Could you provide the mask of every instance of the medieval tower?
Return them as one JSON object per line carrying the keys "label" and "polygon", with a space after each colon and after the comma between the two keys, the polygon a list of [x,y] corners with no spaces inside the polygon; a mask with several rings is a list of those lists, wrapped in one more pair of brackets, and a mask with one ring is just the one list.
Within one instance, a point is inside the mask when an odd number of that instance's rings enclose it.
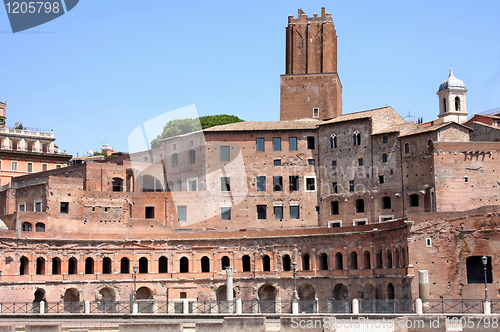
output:
{"label": "medieval tower", "polygon": [[342,114],[342,86],[337,71],[337,37],[335,27],[330,13],[325,13],[325,8],[322,8],[321,17],[316,14],[309,18],[300,8],[296,20],[291,14],[288,18],[288,25],[286,29],[286,74],[281,75],[280,110],[280,120],[292,120],[304,118],[316,118],[322,120],[334,118]]}

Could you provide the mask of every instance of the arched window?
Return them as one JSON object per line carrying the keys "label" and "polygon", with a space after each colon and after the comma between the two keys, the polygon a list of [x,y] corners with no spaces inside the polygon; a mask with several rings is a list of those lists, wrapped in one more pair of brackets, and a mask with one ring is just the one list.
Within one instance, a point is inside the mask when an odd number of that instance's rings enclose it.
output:
{"label": "arched window", "polygon": [[319,257],[320,259],[320,270],[328,270],[328,255],[325,253],[321,253]]}
{"label": "arched window", "polygon": [[334,134],[333,133],[330,137],[330,147],[331,149],[336,148],[337,148],[337,136]]}
{"label": "arched window", "polygon": [[77,259],[73,257],[71,257],[68,261],[68,274],[77,274],[78,272],[77,263]]}
{"label": "arched window", "polygon": [[127,257],[123,257],[120,262],[120,273],[126,274],[130,273],[130,262],[128,258]]}
{"label": "arched window", "polygon": [[20,263],[19,269],[19,273],[20,275],[24,275],[29,274],[29,261],[27,257],[23,256],[20,259],[19,263]]}
{"label": "arched window", "polygon": [[406,259],[404,246],[401,250],[401,266],[404,267],[406,266]]}
{"label": "arched window", "polygon": [[158,261],[158,273],[167,273],[168,271],[168,260],[165,256],[161,256]]}
{"label": "arched window", "polygon": [[111,274],[112,268],[112,263],[110,258],[108,257],[104,257],[102,263],[102,273],[105,274]]}
{"label": "arched window", "polygon": [[282,256],[282,265],[283,271],[290,271],[291,269],[291,263],[290,256],[287,254],[286,254]]}
{"label": "arched window", "polygon": [[37,275],[41,275],[45,274],[45,259],[42,257],[38,257],[36,261],[36,273]]}
{"label": "arched window", "polygon": [[85,259],[85,274],[93,274],[94,272],[94,262],[93,258],[89,257]]}
{"label": "arched window", "polygon": [[250,272],[251,270],[251,261],[250,256],[246,255],[245,254],[242,258],[242,262],[243,272]]}
{"label": "arched window", "polygon": [[366,269],[371,269],[371,268],[370,252],[365,250],[363,257],[364,255],[364,263],[363,268]]}
{"label": "arched window", "polygon": [[270,257],[268,255],[264,255],[262,259],[263,269],[263,271],[270,271]]}
{"label": "arched window", "polygon": [[230,260],[228,256],[223,256],[221,260],[221,266],[222,270],[226,270],[227,267],[230,267]]}
{"label": "arched window", "polygon": [[204,273],[210,272],[210,260],[207,256],[203,256],[201,260],[201,272]]}
{"label": "arched window", "polygon": [[393,268],[392,253],[390,250],[387,250],[387,268]]}
{"label": "arched window", "polygon": [[303,255],[302,256],[302,270],[306,271],[310,270],[310,256],[309,254],[305,254]]}
{"label": "arched window", "polygon": [[409,153],[410,152],[410,148],[409,143],[405,143],[404,147],[405,153]]}
{"label": "arched window", "polygon": [[396,247],[394,254],[394,267],[397,268],[400,266],[399,263],[399,251]]}
{"label": "arched window", "polygon": [[460,110],[460,99],[457,95],[455,98],[455,111],[459,112]]}
{"label": "arched window", "polygon": [[138,272],[141,273],[148,273],[148,259],[145,257],[141,257],[139,260],[139,267]]}
{"label": "arched window", "polygon": [[113,192],[122,192],[123,190],[123,179],[116,177],[112,179],[112,186]]}
{"label": "arched window", "polygon": [[22,231],[27,232],[31,232],[32,230],[32,224],[28,222],[23,222],[21,226]]}
{"label": "arched window", "polygon": [[179,269],[180,273],[189,273],[189,261],[187,257],[182,257],[179,262],[180,265],[179,266],[180,268]]}
{"label": "arched window", "polygon": [[40,222],[38,222],[37,224],[36,222],[35,228],[36,232],[45,232],[45,224]]}
{"label": "arched window", "polygon": [[337,252],[335,256],[335,269],[338,270],[343,270],[343,257],[342,253],[338,252]]}
{"label": "arched window", "polygon": [[353,145],[356,145],[354,146],[360,145],[361,140],[360,136],[360,132],[356,130],[353,134]]}
{"label": "arched window", "polygon": [[61,274],[61,259],[57,257],[56,257],[52,259],[52,273],[53,275],[57,275]]}
{"label": "arched window", "polygon": [[350,253],[350,268],[354,270],[358,269],[357,253],[353,251],[353,252]]}
{"label": "arched window", "polygon": [[443,98],[443,110],[445,114],[447,111],[447,109],[446,98]]}

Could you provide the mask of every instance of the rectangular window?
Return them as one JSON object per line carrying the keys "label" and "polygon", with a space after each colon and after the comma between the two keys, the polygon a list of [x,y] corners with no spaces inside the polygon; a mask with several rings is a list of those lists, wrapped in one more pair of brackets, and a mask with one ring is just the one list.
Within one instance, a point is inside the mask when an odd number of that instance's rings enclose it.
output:
{"label": "rectangular window", "polygon": [[174,153],[171,158],[171,163],[172,167],[177,167],[178,165],[178,154],[176,153]]}
{"label": "rectangular window", "polygon": [[300,217],[300,210],[298,205],[293,205],[295,206],[290,206],[290,219],[299,219]]}
{"label": "rectangular window", "polygon": [[314,167],[315,163],[315,160],[313,159],[308,159],[308,165],[313,165]]}
{"label": "rectangular window", "polygon": [[47,171],[48,169],[48,164],[42,164],[42,171]]}
{"label": "rectangular window", "polygon": [[281,151],[281,138],[277,137],[279,138],[273,138],[273,151]]}
{"label": "rectangular window", "polygon": [[[147,206],[145,209],[145,218],[148,219],[154,219],[155,215],[154,206]],[[107,212],[107,208],[105,208],[105,212]]]}
{"label": "rectangular window", "polygon": [[187,206],[177,206],[177,209],[178,221],[187,221]]}
{"label": "rectangular window", "polygon": [[220,161],[230,161],[230,147],[228,146],[221,146],[220,149]]}
{"label": "rectangular window", "polygon": [[34,212],[42,212],[42,202],[40,201],[36,201],[38,202],[35,202],[34,208]]}
{"label": "rectangular window", "polygon": [[221,220],[231,220],[231,207],[221,207]]}
{"label": "rectangular window", "polygon": [[282,220],[283,218],[283,206],[274,206],[274,219],[277,220]]}
{"label": "rectangular window", "polygon": [[282,176],[273,176],[273,191],[277,192],[278,191],[283,191],[283,183]]}
{"label": "rectangular window", "polygon": [[268,219],[267,218],[267,206],[265,205],[257,205],[257,219],[262,220]]}
{"label": "rectangular window", "polygon": [[192,179],[187,179],[187,191],[198,191],[197,180],[196,178],[190,178]]}
{"label": "rectangular window", "polygon": [[334,160],[331,162],[332,168],[336,168],[337,166],[337,162],[338,161]]}
{"label": "rectangular window", "polygon": [[257,182],[257,191],[262,192],[262,191],[265,192],[266,190],[266,180],[265,176],[260,176],[256,178]]}
{"label": "rectangular window", "polygon": [[363,166],[363,159],[362,158],[358,158],[358,166]]}
{"label": "rectangular window", "polygon": [[379,183],[382,184],[384,183],[384,175],[379,175]]}
{"label": "rectangular window", "polygon": [[60,213],[69,213],[69,202],[61,202],[60,205]]}
{"label": "rectangular window", "polygon": [[194,141],[192,140],[190,140],[189,145],[189,147],[193,147],[194,145]]}
{"label": "rectangular window", "polygon": [[297,138],[295,137],[290,137],[289,140],[289,151],[297,151]]}
{"label": "rectangular window", "polygon": [[332,182],[332,194],[337,194],[338,192],[338,183],[336,182]]}
{"label": "rectangular window", "polygon": [[313,136],[308,136],[307,139],[307,149],[315,149],[315,137]]}
{"label": "rectangular window", "polygon": [[26,203],[19,203],[18,207],[18,211],[23,212],[27,211],[26,210]]}
{"label": "rectangular window", "polygon": [[17,169],[18,164],[17,161],[12,161],[11,166],[12,164],[12,171],[17,171],[18,167]]}
{"label": "rectangular window", "polygon": [[388,157],[387,154],[383,154],[382,157],[382,162],[386,163],[388,161]]}
{"label": "rectangular window", "polygon": [[305,182],[306,186],[305,191],[316,191],[316,178],[314,177],[305,177]]}
{"label": "rectangular window", "polygon": [[289,186],[290,192],[297,191],[299,190],[299,176],[289,176]]}
{"label": "rectangular window", "polygon": [[350,180],[352,181],[349,181],[349,192],[354,192],[355,187],[354,184],[354,180]]}
{"label": "rectangular window", "polygon": [[189,164],[195,164],[196,162],[196,151],[194,150],[189,150],[188,153],[188,160]]}
{"label": "rectangular window", "polygon": [[331,215],[339,215],[339,201],[332,201],[331,204]]}
{"label": "rectangular window", "polygon": [[31,173],[32,171],[33,173],[33,163],[29,162],[27,164],[27,172]]}
{"label": "rectangular window", "polygon": [[274,166],[281,166],[281,160],[280,159],[276,159],[275,161],[274,159]]}
{"label": "rectangular window", "polygon": [[333,228],[337,227],[341,227],[342,225],[342,221],[328,221],[328,227]]}
{"label": "rectangular window", "polygon": [[319,108],[313,108],[313,118],[318,118],[319,116]]}
{"label": "rectangular window", "polygon": [[383,143],[388,143],[388,136],[383,136]]}
{"label": "rectangular window", "polygon": [[257,138],[256,141],[256,150],[257,152],[261,152],[265,151],[265,143],[264,138]]}
{"label": "rectangular window", "polygon": [[224,192],[229,192],[230,190],[230,177],[221,177],[221,191]]}

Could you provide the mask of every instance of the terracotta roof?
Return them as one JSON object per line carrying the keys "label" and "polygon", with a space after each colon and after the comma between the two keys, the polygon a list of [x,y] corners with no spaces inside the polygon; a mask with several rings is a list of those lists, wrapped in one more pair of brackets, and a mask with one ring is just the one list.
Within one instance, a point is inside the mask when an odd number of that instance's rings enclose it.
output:
{"label": "terracotta roof", "polygon": [[346,114],[341,115],[335,118],[321,122],[320,125],[347,121],[359,119],[369,118],[373,116],[390,110],[390,111],[395,112],[392,108],[393,107],[387,106],[389,107],[385,107],[369,110]]}
{"label": "terracotta roof", "polygon": [[497,127],[492,125],[486,124],[482,122],[473,121],[473,122],[469,124],[469,126],[473,124],[481,125],[487,127],[498,130],[500,130],[500,127]]}
{"label": "terracotta roof", "polygon": [[204,130],[204,132],[212,132],[235,131],[255,131],[278,130],[287,130],[310,129],[316,129],[317,126],[321,121],[313,119],[299,119],[301,120],[283,121],[255,122],[249,121],[217,126],[209,128]]}
{"label": "terracotta roof", "polygon": [[434,125],[421,128],[417,128],[405,134],[401,134],[400,137],[404,136],[408,136],[415,135],[423,133],[435,131],[450,125],[456,125],[467,129],[471,131],[473,131],[473,129],[471,128],[455,122],[445,122],[447,123],[442,123]]}
{"label": "terracotta roof", "polygon": [[415,123],[411,122],[408,123],[400,124],[386,127],[377,131],[373,132],[372,135],[376,135],[388,133],[392,133],[399,132],[401,136],[409,133],[418,128],[418,127]]}

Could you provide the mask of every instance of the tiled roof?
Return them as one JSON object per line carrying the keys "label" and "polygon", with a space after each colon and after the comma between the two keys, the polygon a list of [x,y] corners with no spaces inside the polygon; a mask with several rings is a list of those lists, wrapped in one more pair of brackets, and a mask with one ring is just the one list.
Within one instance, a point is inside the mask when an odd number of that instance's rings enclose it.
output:
{"label": "tiled roof", "polygon": [[435,131],[442,128],[453,124],[467,129],[472,131],[473,129],[469,127],[453,122],[445,122],[447,123],[442,123],[434,125],[421,128],[417,128],[407,133],[399,135],[402,136],[408,136],[415,135],[423,133]]}
{"label": "tiled roof", "polygon": [[372,135],[377,135],[382,134],[399,132],[401,136],[409,133],[418,128],[416,124],[412,122],[408,123],[400,124],[386,127],[372,133]]}
{"label": "tiled roof", "polygon": [[389,110],[395,112],[392,108],[393,107],[387,106],[389,107],[384,107],[371,110],[357,112],[348,114],[344,114],[332,119],[325,121],[323,121],[319,124],[322,125],[327,124],[347,121],[366,118],[369,118],[373,116],[384,112]]}
{"label": "tiled roof", "polygon": [[286,130],[309,129],[316,129],[317,126],[321,121],[313,119],[299,119],[301,120],[283,121],[279,121],[257,122],[248,121],[217,126],[209,128],[204,130],[204,132],[212,132],[235,131],[255,131],[278,130]]}

